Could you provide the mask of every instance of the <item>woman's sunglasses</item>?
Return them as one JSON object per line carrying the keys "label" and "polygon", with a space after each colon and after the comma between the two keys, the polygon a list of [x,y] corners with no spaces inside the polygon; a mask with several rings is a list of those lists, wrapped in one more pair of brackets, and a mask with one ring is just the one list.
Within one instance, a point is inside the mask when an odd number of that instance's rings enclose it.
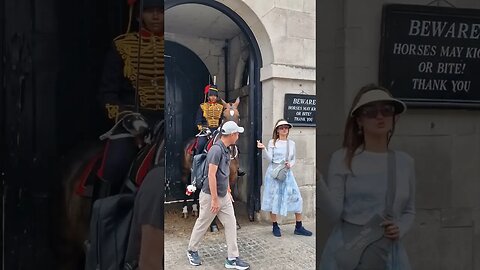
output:
{"label": "woman's sunglasses", "polygon": [[380,113],[385,117],[389,117],[394,115],[395,114],[395,110],[394,106],[390,105],[384,105],[382,106],[372,106],[366,107],[361,110],[360,114],[368,118],[376,118],[378,114],[379,113]]}
{"label": "woman's sunglasses", "polygon": [[284,126],[280,126],[277,128],[278,130],[283,129],[287,129],[290,127],[286,125]]}

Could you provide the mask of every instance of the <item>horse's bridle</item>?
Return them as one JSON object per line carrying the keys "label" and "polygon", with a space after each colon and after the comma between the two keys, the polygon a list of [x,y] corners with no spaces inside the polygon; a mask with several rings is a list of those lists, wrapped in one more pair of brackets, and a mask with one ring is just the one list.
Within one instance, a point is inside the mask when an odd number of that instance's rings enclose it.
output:
{"label": "horse's bridle", "polygon": [[[228,108],[229,112],[229,116],[230,116],[228,119],[228,121],[234,121],[235,119],[234,120],[235,110],[236,108],[234,104],[231,103],[229,104],[230,106],[229,110]],[[228,109],[226,107],[224,111]],[[240,121],[240,117],[238,120]]]}
{"label": "horse's bridle", "polygon": [[[229,112],[230,118],[229,116],[228,121],[234,121],[235,109],[236,109],[234,104],[230,103],[229,102],[230,108],[227,110],[229,110]],[[231,155],[230,159],[233,160],[237,158],[238,156],[238,151],[234,150],[234,155]],[[229,147],[231,147],[233,146],[235,150],[236,146],[237,145],[233,145]],[[227,108],[226,107],[224,111],[228,109]],[[240,116],[238,120],[239,122],[240,120]]]}

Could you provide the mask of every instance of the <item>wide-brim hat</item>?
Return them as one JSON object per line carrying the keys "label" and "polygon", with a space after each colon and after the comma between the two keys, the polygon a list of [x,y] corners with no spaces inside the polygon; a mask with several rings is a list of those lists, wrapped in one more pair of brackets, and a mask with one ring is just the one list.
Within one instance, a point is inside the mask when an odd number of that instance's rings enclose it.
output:
{"label": "wide-brim hat", "polygon": [[285,120],[282,120],[280,121],[275,125],[275,128],[276,130],[279,126],[286,125],[290,128],[289,129],[293,127],[294,126]]}
{"label": "wide-brim hat", "polygon": [[362,95],[357,103],[351,111],[350,116],[354,116],[357,111],[363,106],[376,102],[387,102],[392,104],[395,108],[395,114],[400,114],[405,112],[407,108],[404,102],[394,98],[387,92],[379,89],[374,89],[376,90],[371,90],[367,92]]}

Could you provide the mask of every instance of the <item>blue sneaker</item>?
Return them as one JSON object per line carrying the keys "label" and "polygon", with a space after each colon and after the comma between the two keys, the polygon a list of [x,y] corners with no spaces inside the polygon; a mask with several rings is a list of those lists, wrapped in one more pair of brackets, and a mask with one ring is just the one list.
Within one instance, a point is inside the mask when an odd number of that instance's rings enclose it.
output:
{"label": "blue sneaker", "polygon": [[273,225],[273,229],[272,231],[273,235],[277,237],[281,237],[281,231],[278,225],[277,226]]}
{"label": "blue sneaker", "polygon": [[249,264],[240,259],[240,257],[238,257],[234,260],[228,260],[228,258],[226,259],[225,264],[225,268],[232,269],[237,269],[242,270],[249,269]]}
{"label": "blue sneaker", "polygon": [[312,236],[312,232],[306,229],[302,226],[300,227],[295,227],[294,234],[297,235]]}
{"label": "blue sneaker", "polygon": [[187,256],[190,264],[194,266],[198,266],[201,265],[201,260],[199,254],[198,256],[198,251],[192,251],[188,250],[187,252]]}

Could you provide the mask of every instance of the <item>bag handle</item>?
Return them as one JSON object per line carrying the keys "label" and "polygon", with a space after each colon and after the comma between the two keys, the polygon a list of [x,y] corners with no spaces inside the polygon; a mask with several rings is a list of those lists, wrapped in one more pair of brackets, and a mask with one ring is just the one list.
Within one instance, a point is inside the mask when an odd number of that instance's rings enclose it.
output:
{"label": "bag handle", "polygon": [[[289,145],[290,140],[287,139],[287,149],[285,159],[286,162],[288,162],[289,156]],[[275,146],[276,148],[275,144],[275,140],[273,143],[274,144],[272,148],[272,157],[271,162],[273,165],[274,152]]]}
{"label": "bag handle", "polygon": [[288,162],[289,158],[289,144],[290,140],[287,139],[287,148],[285,161]]}
{"label": "bag handle", "polygon": [[274,154],[275,144],[275,140],[273,140],[272,143],[273,145],[272,150],[272,154],[271,161],[273,167],[274,161],[273,163]]}
{"label": "bag handle", "polygon": [[395,200],[396,192],[396,156],[394,151],[390,150],[388,152],[387,160],[388,180],[387,184],[386,203],[385,211],[384,213],[386,217],[392,217],[394,216],[393,211],[393,205]]}
{"label": "bag handle", "polygon": [[[394,217],[393,210],[393,205],[395,200],[396,192],[396,156],[394,151],[389,150],[387,160],[388,179],[386,199],[385,218],[390,219]],[[395,265],[396,258],[395,257],[395,250],[391,257],[391,265]],[[396,248],[395,247],[394,242],[391,243],[392,249]]]}

